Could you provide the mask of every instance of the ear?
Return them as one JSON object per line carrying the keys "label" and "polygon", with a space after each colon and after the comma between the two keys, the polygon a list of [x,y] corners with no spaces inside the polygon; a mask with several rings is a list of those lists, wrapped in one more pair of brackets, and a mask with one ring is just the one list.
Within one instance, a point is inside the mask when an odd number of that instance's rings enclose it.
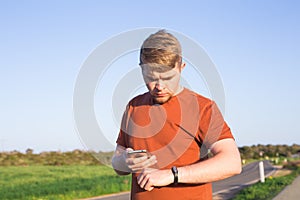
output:
{"label": "ear", "polygon": [[182,62],[180,67],[180,71],[181,71],[185,68],[186,64],[185,62]]}
{"label": "ear", "polygon": [[186,63],[184,62],[182,62],[181,67],[181,69],[184,69],[186,65]]}

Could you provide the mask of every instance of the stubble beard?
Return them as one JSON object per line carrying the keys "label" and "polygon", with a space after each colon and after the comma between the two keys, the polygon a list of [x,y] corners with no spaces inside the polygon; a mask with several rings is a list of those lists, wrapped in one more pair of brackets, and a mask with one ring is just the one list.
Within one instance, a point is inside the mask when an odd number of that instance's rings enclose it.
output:
{"label": "stubble beard", "polygon": [[169,95],[165,97],[158,97],[152,96],[154,103],[161,104],[163,104],[169,101],[172,97],[173,96]]}

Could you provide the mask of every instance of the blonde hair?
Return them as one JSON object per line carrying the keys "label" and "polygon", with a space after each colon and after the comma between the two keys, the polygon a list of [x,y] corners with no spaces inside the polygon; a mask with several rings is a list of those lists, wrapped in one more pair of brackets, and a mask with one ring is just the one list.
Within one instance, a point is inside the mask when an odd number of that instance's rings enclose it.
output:
{"label": "blonde hair", "polygon": [[173,35],[169,33],[164,30],[159,30],[159,31],[155,33],[150,35],[143,43],[140,52],[140,64],[141,66],[146,65],[155,67],[160,66],[159,68],[164,67],[170,68],[174,68],[177,64],[181,64],[182,58],[181,46],[179,42]]}

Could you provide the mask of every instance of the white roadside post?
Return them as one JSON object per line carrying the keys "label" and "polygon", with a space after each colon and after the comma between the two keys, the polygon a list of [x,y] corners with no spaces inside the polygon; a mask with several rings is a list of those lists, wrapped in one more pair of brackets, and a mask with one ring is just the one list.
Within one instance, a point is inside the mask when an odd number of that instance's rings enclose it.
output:
{"label": "white roadside post", "polygon": [[259,170],[260,178],[260,182],[264,183],[265,181],[264,166],[263,161],[260,161],[259,164]]}

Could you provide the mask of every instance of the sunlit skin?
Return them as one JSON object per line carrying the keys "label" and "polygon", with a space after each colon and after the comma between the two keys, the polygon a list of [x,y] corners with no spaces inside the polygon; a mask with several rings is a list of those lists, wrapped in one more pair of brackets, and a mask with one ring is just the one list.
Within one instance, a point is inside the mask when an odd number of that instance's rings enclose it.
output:
{"label": "sunlit skin", "polygon": [[181,92],[183,88],[180,84],[180,80],[181,72],[185,66],[185,63],[182,63],[180,66],[178,65],[172,69],[165,72],[158,72],[154,69],[148,66],[146,67],[145,65],[142,69],[142,72],[145,83],[149,91],[152,96],[155,103],[161,104],[165,103],[171,99],[173,95],[174,96]]}

